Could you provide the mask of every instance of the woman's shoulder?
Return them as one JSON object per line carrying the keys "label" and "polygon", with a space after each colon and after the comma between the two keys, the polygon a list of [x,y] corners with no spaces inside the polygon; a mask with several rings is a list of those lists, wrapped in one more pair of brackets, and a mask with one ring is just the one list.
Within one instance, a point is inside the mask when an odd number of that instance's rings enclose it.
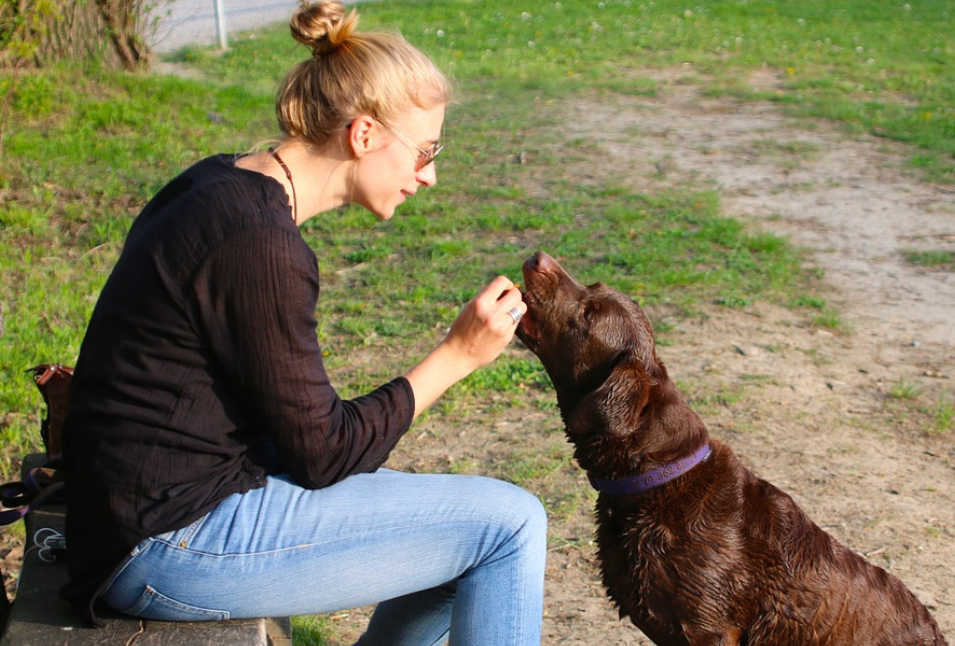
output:
{"label": "woman's shoulder", "polygon": [[131,228],[126,245],[133,252],[160,252],[165,256],[173,256],[184,265],[184,271],[220,249],[253,245],[249,241],[260,240],[262,245],[279,238],[286,240],[289,251],[308,257],[309,251],[301,248],[305,243],[291,218],[287,197],[280,184],[266,176],[237,168],[234,163],[240,156],[232,154],[218,154],[203,159],[186,169],[156,194],[139,215]]}
{"label": "woman's shoulder", "polygon": [[207,157],[193,164],[164,186],[147,204],[138,218],[144,224],[150,221],[160,221],[165,225],[174,224],[187,228],[211,224],[220,229],[279,226],[286,229],[290,218],[281,217],[289,210],[286,193],[279,183],[267,176],[239,168],[235,163],[243,155],[222,153]]}
{"label": "woman's shoulder", "polygon": [[245,155],[221,153],[204,158],[186,170],[182,175],[191,179],[194,189],[203,192],[207,191],[233,193],[246,198],[252,197],[266,200],[284,195],[284,191],[279,183],[266,175],[241,168],[235,163]]}

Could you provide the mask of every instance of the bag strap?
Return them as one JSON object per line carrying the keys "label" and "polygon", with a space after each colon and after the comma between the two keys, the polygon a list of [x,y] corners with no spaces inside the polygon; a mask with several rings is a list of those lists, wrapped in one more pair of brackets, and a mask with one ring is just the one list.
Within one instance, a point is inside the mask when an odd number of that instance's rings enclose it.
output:
{"label": "bag strap", "polygon": [[8,508],[4,511],[0,511],[0,526],[11,524],[22,518],[41,505],[55,498],[64,489],[65,485],[58,470],[49,466],[32,469],[26,473],[23,480],[0,485],[0,506]]}

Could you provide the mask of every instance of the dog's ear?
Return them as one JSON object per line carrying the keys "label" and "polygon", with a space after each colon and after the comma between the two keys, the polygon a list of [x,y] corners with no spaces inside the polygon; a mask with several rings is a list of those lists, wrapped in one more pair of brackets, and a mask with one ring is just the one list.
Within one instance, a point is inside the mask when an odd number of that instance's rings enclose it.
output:
{"label": "dog's ear", "polygon": [[644,369],[654,380],[658,379],[661,367],[656,352],[656,344],[652,325],[646,314],[637,302],[631,299],[637,319],[631,328],[634,334],[633,341],[633,352],[640,360]]}
{"label": "dog's ear", "polygon": [[636,429],[639,425],[640,417],[648,401],[654,381],[648,373],[643,361],[636,356],[630,355],[617,363],[608,378],[594,390],[584,396],[567,416],[565,422],[568,432],[572,435],[581,436],[601,434],[623,434]]}

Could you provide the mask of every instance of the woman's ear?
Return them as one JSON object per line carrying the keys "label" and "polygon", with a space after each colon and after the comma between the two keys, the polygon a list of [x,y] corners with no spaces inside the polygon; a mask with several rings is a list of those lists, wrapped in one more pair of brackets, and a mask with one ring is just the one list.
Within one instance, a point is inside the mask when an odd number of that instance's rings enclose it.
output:
{"label": "woman's ear", "polygon": [[356,158],[360,158],[375,148],[379,130],[377,122],[373,117],[366,115],[360,115],[351,122],[348,133],[348,142],[352,152]]}

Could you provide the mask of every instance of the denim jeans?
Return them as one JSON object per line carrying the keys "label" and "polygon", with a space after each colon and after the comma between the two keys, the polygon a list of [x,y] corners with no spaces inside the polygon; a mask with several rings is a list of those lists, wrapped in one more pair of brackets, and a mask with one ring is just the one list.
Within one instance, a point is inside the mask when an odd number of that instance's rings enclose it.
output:
{"label": "denim jeans", "polygon": [[448,641],[453,646],[540,646],[546,545],[546,514],[537,498],[513,485],[480,476],[421,475],[382,470],[375,473],[356,475],[325,489],[307,491],[283,476],[269,477],[266,487],[228,497],[207,515],[185,528],[146,539],[137,546],[115,572],[103,599],[114,609],[147,619],[198,620],[317,614],[378,603],[360,644],[364,646],[425,646]]}

